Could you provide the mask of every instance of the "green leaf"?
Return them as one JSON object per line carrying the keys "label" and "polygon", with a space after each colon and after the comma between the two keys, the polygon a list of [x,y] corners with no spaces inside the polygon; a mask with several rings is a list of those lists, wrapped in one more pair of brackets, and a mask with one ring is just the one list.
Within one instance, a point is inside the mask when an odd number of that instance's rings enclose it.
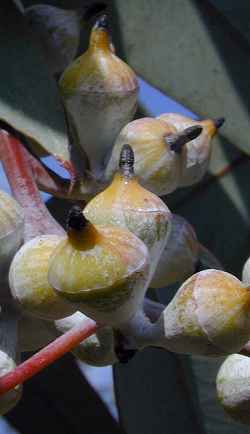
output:
{"label": "green leaf", "polygon": [[[223,116],[227,119],[222,133],[229,141],[250,154],[250,125],[249,120],[250,102],[250,88],[249,84],[250,68],[250,45],[245,37],[208,1],[188,0],[164,0],[154,1],[140,2],[116,0],[113,5],[117,14],[116,22],[117,34],[119,29],[118,39],[122,53],[130,65],[148,82],[201,116],[206,117]],[[250,7],[245,9],[245,21],[250,22]]]}
{"label": "green leaf", "polygon": [[0,119],[7,123],[28,137],[34,142],[36,147],[40,147],[63,162],[68,162],[70,157],[65,119],[56,82],[49,72],[45,60],[42,56],[39,45],[30,30],[24,18],[14,5],[12,1],[4,0],[1,5],[0,10],[0,49],[1,57],[0,80]]}
{"label": "green leaf", "polygon": [[[240,29],[242,11],[230,16],[223,11],[224,16],[206,0],[163,0],[142,2],[115,0],[114,5],[116,13],[116,40],[120,45],[120,51],[135,70],[148,82],[201,116],[207,117],[226,116],[226,122],[222,130],[224,136],[215,140],[209,173],[200,185],[179,190],[165,198],[171,210],[187,218],[196,230],[199,241],[211,250],[218,258],[227,271],[240,277],[243,265],[250,253],[249,243],[250,199],[248,192],[250,159],[236,149],[235,145],[250,154],[250,125],[249,121],[250,99],[249,77],[250,73],[250,46],[247,40],[246,27]],[[154,431],[173,433],[186,432],[185,427],[181,429],[182,417],[185,422],[187,409],[183,410],[183,405],[195,405],[194,419],[201,417],[205,434],[241,434],[249,432],[249,427],[238,424],[225,415],[216,398],[215,378],[222,360],[183,356],[182,370],[177,371],[179,356],[167,353],[165,361],[156,353],[148,360],[149,355],[145,352],[136,360],[123,367],[116,368],[117,397],[120,404],[121,418],[128,434],[134,433],[133,423],[136,419],[137,433]],[[172,383],[179,371],[184,377],[184,382],[177,382],[174,395]],[[161,293],[161,301],[169,301],[170,289],[166,288]],[[186,381],[187,386],[185,398],[177,396]],[[250,8],[245,7],[245,24],[250,22]],[[217,8],[223,4],[233,1],[213,1]],[[234,2],[234,10],[243,5],[243,1]],[[176,361],[171,365],[167,362],[167,358],[172,356]],[[179,409],[178,416],[170,411],[173,407]],[[165,405],[165,414],[162,410],[163,401]],[[185,369],[189,363],[191,370]],[[197,434],[197,427],[192,431]]]}
{"label": "green leaf", "polygon": [[[196,408],[188,393],[187,378],[185,378],[184,369],[188,369],[188,357],[183,360],[177,355],[164,350],[156,349],[146,349],[139,353],[126,365],[119,364],[115,366],[115,382],[118,407],[120,411],[121,423],[124,429],[127,434],[177,434],[181,433],[190,434],[203,434],[201,422],[197,413],[198,402],[196,400]],[[196,395],[196,391],[193,383],[192,394],[194,400]]]}
{"label": "green leaf", "polygon": [[250,42],[250,29],[249,24],[250,8],[250,4],[244,0],[238,0],[237,2],[234,0],[210,0],[214,7],[218,9],[243,36]]}
{"label": "green leaf", "polygon": [[86,0],[51,0],[44,2],[40,0],[22,0],[22,4],[23,4],[25,8],[31,6],[38,4],[48,4],[54,6],[63,8],[68,9],[75,9],[83,6],[85,2],[86,5]]}

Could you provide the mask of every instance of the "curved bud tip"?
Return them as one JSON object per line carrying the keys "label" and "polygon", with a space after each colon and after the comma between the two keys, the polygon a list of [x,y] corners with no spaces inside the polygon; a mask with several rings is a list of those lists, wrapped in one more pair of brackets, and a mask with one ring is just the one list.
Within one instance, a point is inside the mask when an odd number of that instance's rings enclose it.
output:
{"label": "curved bud tip", "polygon": [[190,127],[189,127],[180,132],[175,134],[171,134],[165,137],[165,142],[169,145],[170,149],[176,152],[176,153],[180,153],[182,149],[183,146],[190,141],[196,139],[201,133],[203,129],[200,125],[195,125]]}
{"label": "curved bud tip", "polygon": [[84,8],[83,15],[84,20],[87,21],[92,20],[90,19],[94,18],[100,14],[103,14],[107,8],[107,4],[103,2],[95,2],[94,4],[88,5]]}
{"label": "curved bud tip", "polygon": [[218,129],[224,124],[225,120],[226,119],[222,117],[220,118],[213,119],[213,122],[216,129]]}
{"label": "curved bud tip", "polygon": [[200,125],[194,125],[196,126],[192,126],[185,129],[182,134],[183,134],[183,137],[186,137],[187,142],[195,139],[200,135],[203,129]]}
{"label": "curved bud tip", "polygon": [[119,164],[119,166],[123,174],[129,174],[133,173],[134,169],[134,153],[132,147],[128,144],[124,144],[121,150]]}
{"label": "curved bud tip", "polygon": [[101,15],[96,21],[94,27],[94,29],[103,29],[107,30],[108,28],[108,16],[105,14]]}
{"label": "curved bud tip", "polygon": [[72,207],[69,212],[67,222],[67,228],[68,230],[73,229],[77,231],[79,231],[83,230],[86,226],[88,222],[83,213],[82,210],[79,206],[76,205]]}

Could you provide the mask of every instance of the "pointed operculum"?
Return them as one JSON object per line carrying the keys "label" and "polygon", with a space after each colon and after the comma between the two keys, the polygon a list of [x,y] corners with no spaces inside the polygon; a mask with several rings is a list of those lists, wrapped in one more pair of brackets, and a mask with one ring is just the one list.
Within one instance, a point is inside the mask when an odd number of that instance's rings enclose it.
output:
{"label": "pointed operculum", "polygon": [[[73,92],[87,92],[91,93],[100,92],[104,92],[106,97],[115,92],[133,92],[138,90],[138,82],[135,73],[129,66],[113,53],[112,45],[110,43],[110,37],[108,27],[102,24],[102,16],[96,22],[92,29],[90,36],[88,49],[68,66],[62,75],[60,82],[60,88],[64,97],[74,96]],[[98,95],[100,101],[102,95]]]}
{"label": "pointed operculum", "polygon": [[102,15],[96,22],[93,28],[90,36],[89,45],[89,51],[93,50],[93,52],[96,52],[97,50],[101,50],[105,52],[115,54],[115,47],[112,41],[111,35],[109,31],[108,20],[107,15]]}
{"label": "pointed operculum", "polygon": [[[88,219],[95,224],[113,225],[119,227],[126,228],[133,233],[145,243],[149,251],[150,257],[150,278],[154,271],[160,255],[167,241],[171,225],[171,213],[163,201],[154,194],[142,187],[139,183],[133,172],[133,157],[131,153],[132,148],[125,144],[122,148],[120,159],[120,172],[115,175],[113,180],[109,187],[90,201],[86,207],[84,212]],[[123,161],[126,157],[130,161]]]}
{"label": "pointed operculum", "polygon": [[94,226],[86,219],[83,213],[81,208],[75,205],[70,211],[68,216],[67,227],[68,242],[76,249],[79,250],[87,250],[95,247],[96,243],[98,243],[98,232]]}
{"label": "pointed operculum", "polygon": [[124,144],[121,150],[119,162],[119,168],[122,175],[125,179],[129,178],[134,176],[134,153],[132,147],[128,144]]}
{"label": "pointed operculum", "polygon": [[217,270],[205,270],[190,277],[181,287],[172,301],[166,308],[163,314],[163,317],[166,330],[166,346],[170,345],[173,350],[177,352],[190,353],[208,355],[221,355],[239,351],[249,339],[250,331],[250,293],[238,279],[229,273]]}
{"label": "pointed operculum", "polygon": [[184,147],[187,143],[191,141],[196,139],[201,133],[202,132],[202,128],[201,126],[197,124],[184,129],[183,130],[178,132],[179,133],[172,134],[165,136],[165,141],[172,151],[181,154]]}
{"label": "pointed operculum", "polygon": [[210,120],[198,121],[176,113],[164,113],[158,117],[159,120],[173,126],[180,132],[184,129],[192,126],[199,125],[203,128],[202,133],[195,139],[187,143],[181,155],[181,173],[179,185],[180,187],[190,186],[200,181],[205,174],[208,168],[212,148],[211,139],[216,132],[218,127],[222,125],[222,118],[215,120]]}
{"label": "pointed operculum", "polygon": [[110,51],[110,40],[108,28],[108,22],[107,15],[103,15],[97,19],[94,26],[93,27],[90,35],[89,46],[89,50],[93,50],[93,51],[97,50]]}
{"label": "pointed operculum", "polygon": [[146,282],[148,278],[148,252],[146,247],[140,240],[127,230],[113,227],[95,226],[88,222],[83,224],[79,216],[75,216],[69,220],[68,228],[69,236],[59,244],[50,261],[49,282],[60,295],[71,301],[79,304],[79,310],[95,320],[109,324],[114,324],[128,320],[135,312],[142,302],[146,289]]}
{"label": "pointed operculum", "polygon": [[219,128],[221,128],[225,121],[225,119],[223,118],[217,118],[213,119],[209,119],[198,122],[206,131],[209,137],[212,138],[217,132]]}
{"label": "pointed operculum", "polygon": [[158,119],[172,125],[176,128],[178,132],[184,129],[195,125],[199,125],[203,127],[205,133],[211,138],[217,133],[218,129],[222,127],[225,121],[224,117],[212,119],[207,119],[199,121],[186,116],[182,115],[178,113],[164,113],[157,118]]}
{"label": "pointed operculum", "polygon": [[138,84],[136,76],[132,69],[124,62],[115,55],[110,47],[110,38],[107,29],[99,18],[91,33],[90,42],[88,50],[71,64],[65,71],[60,81],[60,87],[73,138],[73,145],[84,150],[87,157],[90,170],[96,179],[101,179],[105,168],[106,159],[120,130],[133,118],[137,104]]}
{"label": "pointed operculum", "polygon": [[205,119],[200,121],[194,119],[187,116],[182,115],[178,113],[164,113],[157,117],[157,119],[158,119],[168,123],[171,125],[175,126],[178,131],[193,125],[199,125],[199,124],[205,128],[209,133],[211,137],[215,134],[218,129],[222,127],[225,121],[223,117],[211,119]]}
{"label": "pointed operculum", "polygon": [[249,424],[250,422],[250,361],[249,357],[237,354],[233,354],[228,356],[220,368],[216,379],[217,395],[220,403],[223,407],[227,414],[237,421],[242,423]]}
{"label": "pointed operculum", "polygon": [[165,137],[170,134],[176,133],[176,128],[157,119],[146,117],[131,122],[124,127],[117,138],[112,151],[111,157],[106,168],[105,177],[110,180],[118,168],[118,163],[121,149],[124,144],[129,143],[133,149],[135,156],[135,163],[134,170],[141,184],[152,192],[158,195],[162,195],[167,194],[173,191],[178,187],[181,167],[180,156],[171,150],[165,141]]}

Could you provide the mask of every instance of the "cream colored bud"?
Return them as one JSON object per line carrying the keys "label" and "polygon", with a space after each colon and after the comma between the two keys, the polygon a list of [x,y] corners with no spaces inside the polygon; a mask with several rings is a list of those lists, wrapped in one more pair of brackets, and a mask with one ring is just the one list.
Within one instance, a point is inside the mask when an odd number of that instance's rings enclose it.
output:
{"label": "cream colored bud", "polygon": [[[19,362],[20,356],[17,344],[17,314],[12,309],[8,307],[3,306],[0,315],[0,378],[15,369],[17,363]],[[4,394],[0,395],[0,415],[3,415],[12,409],[16,405],[20,398],[22,394],[22,385],[18,384],[16,387]]]}
{"label": "cream colored bud", "polygon": [[190,141],[183,147],[181,155],[181,167],[180,186],[190,186],[200,181],[207,171],[210,159],[212,147],[211,141],[213,137],[224,122],[223,118],[212,120],[197,121],[177,113],[165,113],[156,118],[165,122],[170,126],[175,127],[177,131],[181,131],[186,128],[196,125],[200,125],[202,128],[202,133],[196,138]]}
{"label": "cream colored bud", "polygon": [[173,299],[163,312],[159,320],[159,324],[162,328],[163,337],[159,345],[176,352],[196,354],[209,356],[212,355],[216,356],[233,353],[238,351],[246,344],[250,337],[250,291],[234,276],[223,271],[210,269],[202,271],[194,275],[185,281],[178,291]]}
{"label": "cream colored bud", "polygon": [[250,358],[239,354],[233,354],[226,358],[219,371],[216,380],[217,393],[219,401],[228,415],[230,415],[234,420],[250,425]]}
{"label": "cream colored bud", "polygon": [[11,261],[14,255],[20,246],[23,240],[24,226],[24,214],[23,210],[16,200],[3,191],[0,191],[0,283],[7,282],[8,276],[8,272]]}
{"label": "cream colored bud", "polygon": [[165,140],[166,137],[176,133],[177,131],[175,127],[169,126],[165,123],[157,119],[146,117],[131,122],[124,127],[117,138],[109,161],[106,169],[105,176],[107,180],[110,180],[118,169],[120,155],[123,145],[128,143],[132,147],[135,157],[134,171],[140,182],[147,189],[158,195],[162,195],[170,193],[178,187],[180,178],[181,163],[179,154],[172,150]]}
{"label": "cream colored bud", "polygon": [[246,285],[250,285],[250,258],[248,258],[245,263],[243,268],[242,275],[242,280]]}
{"label": "cream colored bud", "polygon": [[[112,328],[108,326],[103,326],[93,335],[86,339],[73,349],[72,352],[79,360],[85,363],[89,364],[93,366],[102,366],[111,365],[115,363],[117,359],[114,349],[114,334]],[[65,333],[80,322],[86,320],[87,317],[81,312],[77,312],[72,315],[66,318],[59,320],[55,321],[55,326],[57,331],[61,333]]]}
{"label": "cream colored bud", "polygon": [[110,41],[106,16],[102,16],[96,22],[91,32],[88,50],[71,64],[65,71],[59,83],[64,104],[74,145],[83,150],[88,162],[91,173],[98,179],[102,176],[106,159],[118,134],[124,125],[132,119],[136,109],[138,88],[138,83],[135,75],[131,68],[114,54]]}
{"label": "cream colored bud", "polygon": [[51,320],[65,317],[76,311],[75,306],[61,298],[52,288],[49,284],[48,277],[49,259],[53,252],[61,241],[63,237],[55,235],[43,235],[35,238],[24,244],[16,254],[11,264],[9,275],[9,283],[12,295],[23,311],[31,314],[39,318]]}
{"label": "cream colored bud", "polygon": [[[5,414],[9,411],[17,404],[21,397],[22,393],[22,385],[18,385],[13,389],[6,393],[0,396],[0,415],[4,415]],[[12,371],[16,366],[15,362],[12,357],[10,357],[6,351],[4,351],[0,350],[0,377]]]}
{"label": "cream colored bud", "polygon": [[96,196],[89,202],[84,211],[84,215],[94,224],[110,225],[127,229],[141,239],[148,248],[150,259],[150,279],[153,274],[162,251],[167,242],[171,228],[172,215],[170,211],[163,201],[154,194],[142,187],[135,176],[133,167],[134,159],[134,154],[132,148],[128,145],[123,145],[120,156],[120,171],[116,173],[110,185],[102,192]]}
{"label": "cream colored bud", "polygon": [[146,289],[146,283],[148,279],[149,268],[148,263],[148,252],[146,246],[137,237],[127,230],[110,226],[95,226],[86,220],[81,210],[74,206],[70,213],[68,223],[68,236],[60,242],[51,257],[48,278],[51,285],[62,297],[76,303],[78,309],[96,321],[112,325],[129,320],[134,314],[142,303]]}

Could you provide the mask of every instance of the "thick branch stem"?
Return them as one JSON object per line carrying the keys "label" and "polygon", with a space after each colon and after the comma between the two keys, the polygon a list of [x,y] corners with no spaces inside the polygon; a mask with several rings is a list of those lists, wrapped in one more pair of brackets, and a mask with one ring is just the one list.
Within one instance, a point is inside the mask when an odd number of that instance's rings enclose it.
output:
{"label": "thick branch stem", "polygon": [[[17,138],[3,130],[0,130],[0,156],[14,196],[24,209],[25,215],[25,241],[39,235],[48,234],[64,234],[63,230],[50,214],[43,202],[34,179],[30,163],[30,157],[28,153]],[[46,367],[96,331],[97,327],[96,323],[91,320],[87,320],[74,327],[68,332],[63,335],[10,372],[0,378],[0,394],[6,393],[17,385],[22,383]]]}
{"label": "thick branch stem", "polygon": [[26,241],[38,235],[47,234],[63,234],[64,232],[60,225],[56,222],[47,209],[42,200],[38,189],[33,177],[31,168],[29,164],[29,156],[19,140],[12,136],[4,130],[0,130],[0,153],[3,166],[14,196],[16,199],[24,209],[25,215],[25,235],[24,237]]}

